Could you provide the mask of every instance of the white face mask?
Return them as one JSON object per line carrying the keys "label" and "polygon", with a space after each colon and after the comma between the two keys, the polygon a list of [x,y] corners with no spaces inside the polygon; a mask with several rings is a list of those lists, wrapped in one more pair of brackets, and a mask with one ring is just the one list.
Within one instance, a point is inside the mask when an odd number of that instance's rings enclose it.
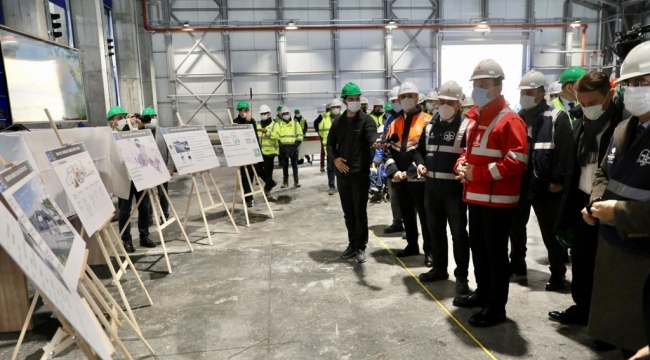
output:
{"label": "white face mask", "polygon": [[333,115],[335,115],[335,116],[340,114],[341,109],[339,108],[332,108],[332,110],[331,110]]}
{"label": "white face mask", "polygon": [[147,124],[145,124],[145,128],[150,129],[155,129],[157,123],[157,119],[153,118],[155,119],[151,119],[151,121]]}
{"label": "white face mask", "polygon": [[349,101],[351,102],[347,102],[347,110],[351,111],[351,112],[355,113],[359,111],[361,107],[361,103],[358,101]]}
{"label": "white face mask", "polygon": [[489,90],[477,87],[474,87],[471,96],[474,102],[478,107],[482,107],[486,105],[492,101],[493,100],[488,97],[488,94]]}
{"label": "white face mask", "polygon": [[117,125],[117,129],[122,130],[125,126],[126,124],[127,126],[127,120],[125,119],[121,119],[123,120],[119,120]]}
{"label": "white face mask", "polygon": [[598,104],[600,105],[596,105],[587,107],[582,107],[582,110],[585,117],[589,120],[596,120],[606,111],[602,109],[603,105],[604,104]]}
{"label": "white face mask", "polygon": [[535,101],[535,97],[527,95],[522,95],[520,98],[520,104],[523,109],[526,110],[530,109],[534,107],[538,104],[540,103],[536,102]]}
{"label": "white face mask", "polygon": [[625,91],[624,100],[624,104],[626,109],[634,116],[638,117],[644,115],[650,111],[650,87],[627,87]]}
{"label": "white face mask", "polygon": [[267,120],[269,119],[269,115],[267,114],[263,114],[262,116],[261,114],[261,119],[263,120]]}
{"label": "white face mask", "polygon": [[402,107],[399,102],[395,102],[393,103],[392,104],[393,109],[396,113],[400,113],[398,112],[402,111]]}
{"label": "white face mask", "polygon": [[409,98],[405,98],[400,101],[400,104],[403,110],[408,113],[414,109],[415,109],[416,101],[415,99]]}
{"label": "white face mask", "polygon": [[442,104],[438,109],[438,112],[442,120],[447,121],[451,120],[455,114],[456,113],[455,109],[451,106],[446,104]]}
{"label": "white face mask", "polygon": [[426,104],[426,108],[429,110],[434,110],[435,106],[435,103],[431,102],[427,102]]}
{"label": "white face mask", "polygon": [[283,115],[282,118],[286,121],[290,120],[291,118],[291,116],[289,115]]}

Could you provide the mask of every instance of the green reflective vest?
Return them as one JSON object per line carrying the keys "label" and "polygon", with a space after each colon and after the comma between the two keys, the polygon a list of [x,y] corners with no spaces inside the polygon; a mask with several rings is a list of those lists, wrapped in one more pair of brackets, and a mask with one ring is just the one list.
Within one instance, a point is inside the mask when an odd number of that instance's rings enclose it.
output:
{"label": "green reflective vest", "polygon": [[569,118],[572,128],[575,120],[571,115],[566,109],[560,97],[557,97],[552,101],[553,107],[560,110],[565,113],[566,113]]}
{"label": "green reflective vest", "polygon": [[283,120],[278,122],[277,121],[279,136],[280,144],[285,145],[291,145],[303,140],[302,127],[295,120],[291,120],[287,122]]}
{"label": "green reflective vest", "polygon": [[332,125],[332,121],[331,112],[326,112],[321,115],[322,119],[317,130],[319,135],[322,139],[322,143],[325,155],[327,155],[327,140],[330,129]]}
{"label": "green reflective vest", "polygon": [[382,126],[384,122],[384,114],[378,115],[373,114],[375,113],[370,113],[369,116],[373,119],[377,126],[378,127]]}
{"label": "green reflective vest", "polygon": [[279,128],[279,123],[272,121],[266,128],[268,132],[264,133],[260,131],[263,127],[260,122],[257,123],[257,127],[258,135],[260,140],[260,144],[261,150],[263,155],[279,155],[279,141],[280,137]]}

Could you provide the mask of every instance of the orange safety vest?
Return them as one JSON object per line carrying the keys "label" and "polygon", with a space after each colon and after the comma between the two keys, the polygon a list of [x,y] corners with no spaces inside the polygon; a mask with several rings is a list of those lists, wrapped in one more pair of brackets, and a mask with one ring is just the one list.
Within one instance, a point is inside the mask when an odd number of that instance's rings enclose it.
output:
{"label": "orange safety vest", "polygon": [[[412,120],[406,147],[407,152],[417,148],[422,133],[427,125],[432,120],[432,116],[424,112],[420,112]],[[405,121],[403,115],[401,115],[391,123],[386,138],[389,139],[393,133],[397,134],[399,141],[395,143],[391,142],[389,146],[398,151],[400,151],[403,142],[402,135],[404,131],[404,123]]]}

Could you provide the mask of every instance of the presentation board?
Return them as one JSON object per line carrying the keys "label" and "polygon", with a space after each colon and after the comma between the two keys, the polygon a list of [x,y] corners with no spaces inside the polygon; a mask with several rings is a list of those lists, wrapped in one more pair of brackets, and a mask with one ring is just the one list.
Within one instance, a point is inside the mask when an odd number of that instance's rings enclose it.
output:
{"label": "presentation board", "polygon": [[168,172],[166,164],[161,155],[151,131],[147,130],[127,131],[112,133],[118,150],[125,164],[131,179],[134,183],[137,191],[142,191],[159,185],[169,181],[171,177]]}
{"label": "presentation board", "polygon": [[50,266],[58,271],[70,289],[76,289],[80,272],[83,266],[85,242],[75,230],[46,190],[41,178],[29,161],[25,161],[0,173],[0,190],[5,200],[14,212],[20,222],[34,241],[33,246],[39,248],[34,250],[42,256],[44,260],[49,260]]}
{"label": "presentation board", "polygon": [[[67,320],[77,333],[93,350],[102,359],[111,359],[111,356],[115,351],[93,314],[89,310],[74,288],[69,287],[51,266],[39,251],[39,247],[28,233],[21,231],[20,225],[0,202],[0,245],[15,262],[34,285],[58,312]],[[80,273],[76,273],[78,278]]]}
{"label": "presentation board", "polygon": [[204,126],[180,126],[178,127],[160,128],[159,130],[163,136],[176,168],[179,174],[182,175],[208,170],[220,166],[219,161]]}
{"label": "presentation board", "polygon": [[94,163],[83,142],[72,145],[47,151],[46,154],[56,175],[73,206],[88,236],[92,236],[112,215],[115,211],[115,207]]}
{"label": "presentation board", "polygon": [[255,130],[251,124],[243,124],[241,125],[218,125],[216,126],[226,159],[227,165],[232,167],[255,164],[264,160],[263,159]]}

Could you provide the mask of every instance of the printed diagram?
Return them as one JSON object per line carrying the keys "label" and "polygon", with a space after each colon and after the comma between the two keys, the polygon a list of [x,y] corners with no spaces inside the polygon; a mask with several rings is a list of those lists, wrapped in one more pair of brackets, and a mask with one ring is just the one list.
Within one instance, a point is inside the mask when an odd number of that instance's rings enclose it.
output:
{"label": "printed diagram", "polygon": [[14,192],[13,196],[28,220],[45,241],[47,245],[53,252],[60,262],[65,266],[67,262],[75,236],[73,231],[67,224],[64,218],[52,200],[46,196],[45,188],[37,180],[37,178],[33,178],[26,183]]}
{"label": "printed diagram", "polygon": [[171,146],[170,144],[169,147],[170,151],[174,152],[179,155],[181,161],[185,164],[193,164],[191,149],[187,140],[174,140]]}
{"label": "printed diagram", "polygon": [[[166,172],[166,168],[162,166],[160,159],[154,155],[158,149],[151,147],[152,146],[137,138],[134,139],[128,139],[129,148],[128,148],[122,153],[125,161],[137,164],[142,168],[150,167],[156,171],[162,174]],[[157,146],[154,143],[153,146]]]}
{"label": "printed diagram", "polygon": [[69,165],[66,169],[67,174],[66,181],[67,186],[74,186],[74,188],[78,188],[82,184],[84,183],[85,179],[94,173],[92,169],[84,167],[81,162],[77,162],[77,163]]}
{"label": "printed diagram", "polygon": [[60,272],[56,268],[45,254],[43,250],[39,246],[32,237],[21,225],[24,240],[49,269],[66,289],[68,289],[67,285],[61,276]]}

